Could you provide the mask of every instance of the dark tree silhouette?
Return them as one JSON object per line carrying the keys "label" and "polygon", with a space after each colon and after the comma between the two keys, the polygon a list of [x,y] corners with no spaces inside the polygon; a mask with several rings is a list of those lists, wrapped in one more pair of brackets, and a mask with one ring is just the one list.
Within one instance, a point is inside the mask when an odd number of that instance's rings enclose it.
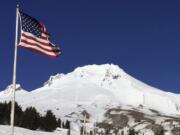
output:
{"label": "dark tree silhouette", "polygon": [[41,118],[41,125],[42,123],[41,128],[42,129],[46,131],[51,131],[55,130],[58,124],[57,123],[55,115],[53,114],[51,110],[48,110],[45,116]]}
{"label": "dark tree silhouette", "polygon": [[[21,106],[19,106],[16,102],[15,104],[15,125],[21,127],[27,128],[32,130],[41,129],[47,131],[52,131],[56,129],[57,127],[61,127],[62,123],[61,119],[56,119],[55,115],[53,114],[51,110],[49,110],[47,111],[45,116],[41,116],[34,107],[29,107],[24,111],[23,112]],[[5,103],[0,103],[0,124],[3,125],[9,125],[10,123],[10,118],[11,106],[11,102],[8,103],[4,102]],[[66,121],[66,123],[64,123],[64,127],[69,129],[70,125],[69,121]]]}
{"label": "dark tree silhouette", "polygon": [[22,122],[20,126],[22,126],[22,127],[30,129],[35,130],[39,128],[39,126],[40,120],[39,122],[40,118],[40,115],[39,114],[34,107],[31,107],[27,108],[24,112],[24,113],[22,117]]}

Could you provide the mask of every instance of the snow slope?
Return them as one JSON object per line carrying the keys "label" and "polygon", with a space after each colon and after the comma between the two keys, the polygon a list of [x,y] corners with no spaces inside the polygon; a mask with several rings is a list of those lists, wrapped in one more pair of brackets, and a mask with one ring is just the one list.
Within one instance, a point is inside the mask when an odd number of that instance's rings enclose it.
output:
{"label": "snow slope", "polygon": [[[66,135],[67,134],[66,131],[62,130],[64,131],[49,132],[35,131],[30,130],[22,128],[16,127],[15,128],[15,133],[13,134],[18,135]],[[0,129],[0,135],[10,135],[11,134],[11,130],[10,126],[2,126],[1,124]]]}
{"label": "snow slope", "polygon": [[[16,99],[20,105],[24,108],[28,106],[35,106],[43,115],[47,109],[52,109],[55,114],[59,117],[65,117],[69,114],[73,112],[77,112],[81,111],[86,108],[91,114],[93,119],[101,119],[104,109],[108,106],[113,106],[126,105],[134,107],[139,107],[137,106],[142,105],[147,108],[152,109],[167,115],[180,115],[180,96],[177,94],[166,92],[163,91],[150,86],[136,79],[129,75],[116,65],[110,64],[106,64],[102,65],[89,65],[82,67],[76,68],[73,72],[66,74],[58,74],[54,76],[51,76],[49,80],[45,82],[43,86],[35,90],[28,92],[24,90],[18,85],[18,90],[16,93]],[[0,92],[0,101],[11,100],[11,91],[9,86],[8,88]]]}

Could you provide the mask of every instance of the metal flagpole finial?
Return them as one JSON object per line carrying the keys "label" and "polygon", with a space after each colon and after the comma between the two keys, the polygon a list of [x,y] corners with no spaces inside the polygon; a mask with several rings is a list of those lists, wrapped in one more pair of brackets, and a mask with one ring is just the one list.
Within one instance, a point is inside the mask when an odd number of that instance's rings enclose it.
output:
{"label": "metal flagpole finial", "polygon": [[19,4],[17,4],[16,7],[17,8],[19,9]]}

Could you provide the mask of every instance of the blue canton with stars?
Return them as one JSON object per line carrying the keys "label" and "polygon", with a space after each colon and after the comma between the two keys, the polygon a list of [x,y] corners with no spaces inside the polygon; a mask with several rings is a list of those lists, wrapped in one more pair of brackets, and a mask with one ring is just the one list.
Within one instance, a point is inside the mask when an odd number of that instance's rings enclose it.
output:
{"label": "blue canton with stars", "polygon": [[19,10],[21,18],[21,23],[22,27],[21,25],[23,31],[31,33],[37,37],[40,38],[41,36],[42,31],[42,27],[40,23],[34,18],[20,11]]}

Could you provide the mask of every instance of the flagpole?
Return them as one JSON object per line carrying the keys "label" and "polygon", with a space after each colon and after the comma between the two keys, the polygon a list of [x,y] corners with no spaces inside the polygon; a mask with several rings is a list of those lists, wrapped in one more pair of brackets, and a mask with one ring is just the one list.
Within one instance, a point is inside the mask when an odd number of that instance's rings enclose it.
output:
{"label": "flagpole", "polygon": [[16,29],[15,36],[15,42],[14,55],[14,59],[13,72],[13,76],[12,85],[13,83],[12,90],[12,94],[11,109],[11,118],[10,122],[12,131],[11,134],[12,135],[14,135],[14,123],[15,107],[15,98],[16,82],[16,75],[17,59],[17,52],[18,36],[18,17],[19,9],[19,5],[17,5],[16,8],[16,27],[15,31]]}

